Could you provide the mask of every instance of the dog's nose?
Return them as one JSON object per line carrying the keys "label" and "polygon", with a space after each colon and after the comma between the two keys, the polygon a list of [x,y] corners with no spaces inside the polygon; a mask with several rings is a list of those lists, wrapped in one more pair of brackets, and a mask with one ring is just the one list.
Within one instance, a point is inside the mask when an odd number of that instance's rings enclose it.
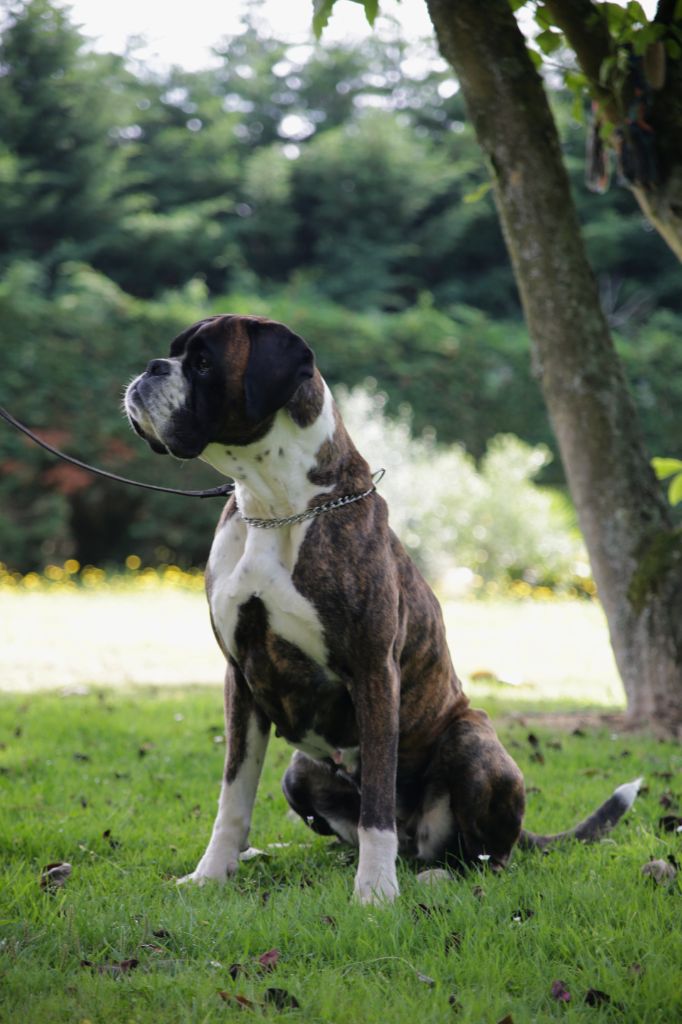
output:
{"label": "dog's nose", "polygon": [[171,371],[171,366],[169,361],[164,359],[155,359],[148,364],[146,372],[152,376],[162,376],[169,375]]}

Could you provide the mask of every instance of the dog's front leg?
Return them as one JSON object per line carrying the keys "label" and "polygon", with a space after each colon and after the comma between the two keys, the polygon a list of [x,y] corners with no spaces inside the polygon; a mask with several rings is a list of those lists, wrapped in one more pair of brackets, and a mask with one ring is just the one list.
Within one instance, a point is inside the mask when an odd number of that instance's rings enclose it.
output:
{"label": "dog's front leg", "polygon": [[359,860],[354,887],[355,898],[360,904],[391,903],[399,893],[396,871],[396,860],[398,847],[395,815],[397,754],[399,718],[399,677],[397,669],[391,665],[366,677],[356,689],[355,702],[359,730],[361,767],[361,806],[358,832],[359,846]]}
{"label": "dog's front leg", "polygon": [[193,882],[203,884],[209,879],[224,882],[227,876],[236,873],[241,850],[246,849],[254,801],[268,742],[270,723],[256,706],[246,683],[238,668],[233,664],[228,663],[225,682],[226,755],[224,772],[216,817],[211,837],[205,852],[194,871],[180,879],[178,883]]}

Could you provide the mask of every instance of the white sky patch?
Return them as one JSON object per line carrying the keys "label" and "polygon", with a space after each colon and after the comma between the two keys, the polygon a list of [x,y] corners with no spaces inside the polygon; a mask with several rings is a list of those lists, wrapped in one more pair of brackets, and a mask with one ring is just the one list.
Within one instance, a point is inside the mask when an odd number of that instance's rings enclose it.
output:
{"label": "white sky patch", "polygon": [[[185,4],[170,4],[161,0],[116,0],[115,4],[101,0],[58,0],[71,11],[71,19],[91,41],[92,47],[99,52],[130,53],[136,61],[162,72],[174,64],[190,70],[216,66],[222,61],[211,50],[225,38],[238,34],[249,6],[246,0],[192,0],[190,8]],[[374,32],[385,38],[396,34],[391,19],[398,23],[403,37],[412,43],[422,39],[434,40],[434,32],[424,0],[380,0],[380,13],[373,30],[367,23],[362,5],[354,0],[337,0],[329,23],[322,36],[322,43],[362,40]],[[312,31],[312,0],[265,0],[257,13],[265,30],[281,40],[295,44],[299,57],[290,51],[290,59],[304,62],[312,51],[315,41]],[[530,33],[533,14],[532,4],[518,11],[520,25],[526,34]],[[642,8],[650,19],[655,12],[657,0],[642,0]],[[616,0],[624,5],[627,0]]]}
{"label": "white sky patch", "polygon": [[[249,5],[243,0],[192,0],[191,4],[170,4],[161,0],[116,0],[115,4],[100,0],[62,0],[62,5],[71,9],[72,19],[99,52],[125,53],[128,39],[142,36],[145,43],[134,51],[137,59],[162,70],[174,63],[192,71],[221,63],[210,50],[223,39],[239,33]],[[306,58],[315,42],[312,30],[312,0],[266,0],[257,12],[265,26],[269,25],[274,36],[301,46],[301,60]],[[352,0],[337,0],[331,19],[322,36],[322,43],[366,38],[372,31],[366,20],[362,5]],[[424,0],[382,0],[381,14],[398,19],[405,38],[412,40],[434,35]],[[388,26],[387,18],[380,18],[375,25],[376,30]]]}

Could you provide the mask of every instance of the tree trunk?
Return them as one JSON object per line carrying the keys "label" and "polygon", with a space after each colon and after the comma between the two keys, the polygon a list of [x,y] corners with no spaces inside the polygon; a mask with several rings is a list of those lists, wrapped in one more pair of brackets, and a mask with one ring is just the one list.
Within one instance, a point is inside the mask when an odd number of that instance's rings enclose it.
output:
{"label": "tree trunk", "polygon": [[612,645],[628,701],[628,716],[633,724],[650,724],[659,731],[682,736],[682,530],[674,530],[670,511],[644,451],[637,415],[599,303],[596,281],[588,265],[562,159],[557,133],[541,80],[530,59],[507,0],[426,0],[442,54],[456,72],[478,140],[490,161],[497,205],[532,340],[534,369],[542,388],[608,622]]}

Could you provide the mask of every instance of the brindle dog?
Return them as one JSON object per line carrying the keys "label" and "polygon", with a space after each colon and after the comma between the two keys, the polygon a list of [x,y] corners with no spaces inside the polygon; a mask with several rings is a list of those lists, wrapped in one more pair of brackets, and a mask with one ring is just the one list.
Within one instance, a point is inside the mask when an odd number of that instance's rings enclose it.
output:
{"label": "brindle dog", "polygon": [[[438,601],[389,526],[386,503],[374,489],[370,469],[351,440],[307,344],[284,325],[256,317],[218,315],[194,324],[172,342],[169,358],[155,359],[128,387],[124,404],[132,425],[156,452],[204,460],[237,483],[217,527],[206,574],[213,629],[227,661],[225,688],[227,754],[217,816],[207,851],[187,880],[223,879],[235,871],[247,843],[252,809],[271,725],[296,749],[282,784],[291,807],[318,833],[333,834],[360,847],[354,894],[361,903],[392,900],[397,894],[396,857],[399,852],[429,863],[477,864],[482,860],[495,870],[504,868],[517,841],[540,846],[553,839],[523,832],[524,786],[520,770],[500,743],[486,713],[471,708],[451,662]],[[593,839],[614,823],[633,802],[638,784],[623,785],[595,814],[567,834]],[[296,514],[322,506],[323,510],[303,519]]]}

